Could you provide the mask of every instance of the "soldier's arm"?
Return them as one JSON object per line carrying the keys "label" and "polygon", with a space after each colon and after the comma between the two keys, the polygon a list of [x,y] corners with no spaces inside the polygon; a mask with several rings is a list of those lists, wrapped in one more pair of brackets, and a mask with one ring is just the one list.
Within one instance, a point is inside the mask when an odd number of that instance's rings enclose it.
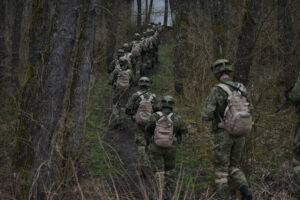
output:
{"label": "soldier's arm", "polygon": [[153,103],[152,102],[153,112],[157,112],[161,110],[160,109],[157,98],[155,94],[152,95],[155,95],[152,101]]}
{"label": "soldier's arm", "polygon": [[134,115],[136,113],[135,108],[135,104],[138,97],[138,94],[136,93],[134,93],[129,99],[126,105],[126,114],[130,115]]}
{"label": "soldier's arm", "polygon": [[206,99],[204,106],[201,113],[202,120],[209,121],[213,120],[214,116],[214,111],[216,110],[217,104],[217,100],[216,95],[218,91],[217,92],[217,87],[213,87],[215,88],[212,88],[207,98]]}
{"label": "soldier's arm", "polygon": [[300,102],[300,72],[298,78],[298,79],[295,84],[293,88],[289,93],[289,97],[295,102]]}
{"label": "soldier's arm", "polygon": [[115,66],[115,60],[113,60],[109,65],[108,69],[108,73],[110,73],[114,70]]}
{"label": "soldier's arm", "polygon": [[186,124],[181,117],[182,116],[176,115],[174,117],[174,124],[175,136],[177,137],[178,143],[181,143],[182,139],[182,136],[188,132],[187,126]]}
{"label": "soldier's arm", "polygon": [[109,80],[109,84],[112,85],[113,85],[113,84],[116,80],[116,79],[118,72],[116,69],[110,74]]}

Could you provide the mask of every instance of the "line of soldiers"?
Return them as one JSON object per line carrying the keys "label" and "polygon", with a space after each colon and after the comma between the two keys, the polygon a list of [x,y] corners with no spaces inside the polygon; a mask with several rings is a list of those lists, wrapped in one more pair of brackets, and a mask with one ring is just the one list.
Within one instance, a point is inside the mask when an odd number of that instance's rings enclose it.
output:
{"label": "line of soldiers", "polygon": [[[159,39],[159,26],[151,24],[155,31],[146,31],[147,37],[139,40],[136,33],[134,42],[130,45],[123,44],[124,53],[119,49],[118,59],[113,61],[112,65],[110,66],[113,70],[110,78],[110,83],[114,88],[113,100],[114,106],[113,114],[115,118],[114,128],[119,128],[121,124],[119,116],[123,106],[126,114],[130,116],[135,121],[136,127],[134,127],[135,138],[138,150],[140,174],[144,175],[150,165],[155,175],[157,185],[161,188],[159,199],[167,199],[173,194],[176,183],[175,170],[175,157],[177,145],[180,144],[182,136],[187,133],[187,127],[180,115],[173,112],[175,104],[173,96],[163,96],[160,102],[158,102],[156,95],[150,91],[151,81],[148,77],[144,76],[147,68],[152,68],[157,61],[157,52],[159,41],[151,48],[147,45],[141,49],[139,56],[133,56],[134,45],[139,44],[143,46],[147,40]],[[201,115],[203,120],[212,122],[212,130],[214,138],[214,145],[212,149],[212,160],[214,167],[214,179],[217,199],[228,200],[230,195],[229,192],[228,180],[231,179],[240,191],[242,200],[251,200],[252,197],[246,177],[240,166],[245,144],[245,136],[250,133],[253,125],[252,114],[253,108],[249,99],[246,87],[240,83],[232,81],[231,76],[233,69],[232,65],[227,59],[219,59],[211,65],[211,69],[219,83],[212,88],[204,104]],[[300,73],[298,79],[292,90],[285,93],[285,96],[289,104],[295,104],[297,108],[297,116],[298,120],[294,143],[294,185],[296,197],[300,200],[300,81]],[[136,82],[140,89],[129,98],[129,88]]]}

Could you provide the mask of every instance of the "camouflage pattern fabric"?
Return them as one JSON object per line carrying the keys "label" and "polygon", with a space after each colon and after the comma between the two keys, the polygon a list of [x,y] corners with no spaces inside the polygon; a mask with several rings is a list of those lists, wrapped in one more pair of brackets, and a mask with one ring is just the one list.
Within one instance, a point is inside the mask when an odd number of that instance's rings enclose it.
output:
{"label": "camouflage pattern fabric", "polygon": [[[210,93],[207,98],[201,114],[203,120],[208,121],[212,121],[212,125],[214,136],[214,145],[212,151],[212,161],[214,165],[215,171],[215,187],[218,199],[229,199],[229,195],[228,178],[230,177],[238,188],[239,188],[243,185],[249,186],[248,185],[245,175],[239,168],[245,143],[245,136],[239,136],[239,137],[230,135],[225,129],[218,128],[218,125],[221,121],[220,116],[224,116],[224,112],[227,105],[227,100],[228,96],[226,92],[217,86],[216,86],[211,89]],[[222,82],[235,86],[239,83],[233,82],[229,79],[223,79]],[[248,99],[249,102],[248,94],[244,94]]]}
{"label": "camouflage pattern fabric", "polygon": [[[137,145],[138,149],[139,162],[141,166],[149,166],[149,159],[147,153],[146,155],[146,150],[147,146],[145,136],[145,127],[137,124],[134,128],[135,136],[135,141]],[[153,109],[155,112],[157,109],[157,102],[155,94],[153,94],[149,91],[145,90],[147,91],[139,91],[133,94],[128,101],[126,107],[127,112],[130,116],[134,116],[136,113],[138,109],[138,108],[141,101],[141,97],[140,99],[141,94],[147,99],[149,99],[152,94],[154,97],[152,101]]]}
{"label": "camouflage pattern fabric", "polygon": [[[129,97],[130,88],[129,90],[123,91],[119,90],[114,87],[114,84],[117,80],[119,72],[121,72],[121,69],[117,68],[111,73],[109,80],[110,78],[109,83],[111,85],[113,85],[112,99],[113,103],[113,109],[112,111],[113,117],[117,118],[121,118],[121,112],[122,108],[124,108]],[[131,69],[129,73],[130,77],[130,84],[132,84],[134,80],[134,77],[132,72]]]}
{"label": "camouflage pattern fabric", "polygon": [[[187,127],[180,115],[174,113],[172,117],[173,122],[175,139],[172,146],[168,148],[163,148],[159,147],[153,143],[152,137],[154,133],[156,122],[160,116],[155,113],[151,116],[150,120],[146,126],[146,137],[147,143],[150,143],[150,156],[151,166],[154,172],[167,172],[175,170],[175,166],[176,152],[177,146],[181,141],[181,136],[187,133]],[[173,183],[175,182],[176,178],[171,172],[170,175],[165,177],[165,189],[169,190],[174,187]],[[163,108],[162,110],[163,114],[168,115],[173,111],[171,109]]]}
{"label": "camouflage pattern fabric", "polygon": [[114,59],[110,64],[108,68],[108,73],[114,72],[113,71],[118,64],[119,64],[119,60],[118,59]]}
{"label": "camouflage pattern fabric", "polygon": [[[293,150],[294,156],[293,163],[294,175],[293,180],[294,192],[297,198],[300,199],[300,109],[297,109],[297,123],[294,140],[293,146]],[[290,91],[289,96],[294,102],[296,106],[300,107],[300,72],[297,80],[292,90]]]}

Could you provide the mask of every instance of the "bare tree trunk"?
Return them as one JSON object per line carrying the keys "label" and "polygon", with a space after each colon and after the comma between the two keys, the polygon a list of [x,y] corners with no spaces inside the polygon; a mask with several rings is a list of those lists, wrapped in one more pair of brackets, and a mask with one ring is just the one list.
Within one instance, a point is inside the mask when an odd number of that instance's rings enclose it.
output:
{"label": "bare tree trunk", "polygon": [[[28,70],[25,85],[22,96],[20,120],[18,131],[18,135],[21,139],[17,142],[16,151],[16,156],[21,156],[22,159],[17,159],[16,165],[22,164],[18,166],[21,172],[22,178],[26,184],[29,179],[29,185],[24,185],[23,192],[25,199],[28,193],[29,186],[31,188],[29,198],[38,199],[47,199],[47,194],[51,194],[51,180],[53,173],[53,163],[51,159],[51,143],[53,136],[55,139],[55,133],[62,110],[64,95],[65,95],[66,81],[75,34],[76,27],[77,9],[79,6],[79,0],[61,0],[57,6],[49,39],[49,45],[47,45],[49,19],[49,4],[52,2],[44,1],[33,2],[33,20],[31,25],[30,58],[31,64]],[[48,53],[47,57],[44,52]]]}
{"label": "bare tree trunk", "polygon": [[141,29],[142,15],[141,0],[137,0],[137,10],[138,8],[137,17],[137,27],[140,32]]}
{"label": "bare tree trunk", "polygon": [[21,24],[23,15],[23,11],[25,2],[24,0],[16,0],[16,9],[14,23],[13,27],[12,42],[12,51],[11,70],[12,81],[13,91],[12,91],[14,95],[15,91],[19,88],[19,82],[18,77],[16,73],[18,68],[19,68],[19,53],[20,49],[21,29]]}
{"label": "bare tree trunk", "polygon": [[249,81],[248,75],[249,77],[250,68],[252,64],[253,56],[253,50],[255,45],[256,37],[257,30],[260,18],[261,10],[261,3],[262,1],[251,0],[247,0],[246,3],[246,11],[244,14],[242,26],[241,31],[239,36],[239,40],[236,58],[234,77],[234,81],[235,80],[242,83],[245,85],[247,85]]}
{"label": "bare tree trunk", "polygon": [[146,0],[145,3],[145,15],[144,24],[147,24],[148,8],[148,4],[149,6],[148,2],[149,4],[148,0]]}
{"label": "bare tree trunk", "polygon": [[291,84],[288,80],[295,75],[292,74],[298,74],[296,73],[298,72],[294,71],[295,59],[294,53],[295,49],[295,46],[293,30],[294,23],[292,13],[292,9],[295,1],[293,0],[279,0],[277,1],[278,5],[278,58],[281,66],[285,66],[284,71],[279,78],[280,85],[285,85],[287,88]]}
{"label": "bare tree trunk", "polygon": [[81,146],[81,142],[83,134],[83,128],[85,120],[85,113],[89,84],[91,67],[92,65],[96,23],[95,1],[100,1],[98,0],[84,0],[83,4],[82,15],[80,18],[80,30],[81,30],[78,47],[78,54],[75,65],[73,69],[73,76],[70,94],[70,104],[68,110],[66,121],[66,131],[65,135],[66,139],[66,142],[63,148],[66,148],[67,159],[71,159],[75,164],[77,171],[79,168],[79,163],[77,162],[80,155]]}
{"label": "bare tree trunk", "polygon": [[188,16],[189,4],[188,2],[184,2],[179,0],[180,1],[174,1],[173,4],[174,2],[173,8],[174,8],[173,12],[175,12],[175,21],[174,26],[175,30],[174,32],[176,41],[177,41],[175,49],[175,53],[174,72],[174,83],[175,91],[176,95],[184,95],[183,79],[187,62],[187,57],[185,47],[185,43],[187,36],[186,28],[188,25]]}
{"label": "bare tree trunk", "polygon": [[118,26],[119,16],[120,10],[119,10],[121,2],[118,0],[106,0],[106,5],[108,10],[109,9],[111,11],[112,15],[110,13],[106,12],[105,15],[106,23],[107,21],[106,27],[108,31],[107,32],[108,43],[106,50],[106,64],[108,65],[113,59],[114,52],[116,47],[117,36],[118,30]]}
{"label": "bare tree trunk", "polygon": [[[1,87],[0,94],[1,94],[3,87],[3,81],[4,75],[3,73],[6,66],[5,63],[5,57],[7,56],[7,52],[5,42],[5,22],[6,14],[5,16],[6,6],[6,2],[7,1],[3,0],[1,1],[0,2],[0,11],[1,9],[0,16],[0,85],[1,83],[0,89]],[[1,102],[3,102],[2,100]]]}
{"label": "bare tree trunk", "polygon": [[152,12],[153,4],[153,0],[150,0],[149,10],[148,11],[146,17],[146,26],[150,21]]}
{"label": "bare tree trunk", "polygon": [[229,6],[229,0],[215,0],[211,1],[211,16],[212,26],[213,36],[213,40],[214,58],[217,59],[226,57],[226,45],[228,30],[228,26]]}
{"label": "bare tree trunk", "polygon": [[165,4],[164,19],[164,26],[166,27],[168,23],[168,7],[169,3],[168,5],[169,1],[167,0],[165,0]]}

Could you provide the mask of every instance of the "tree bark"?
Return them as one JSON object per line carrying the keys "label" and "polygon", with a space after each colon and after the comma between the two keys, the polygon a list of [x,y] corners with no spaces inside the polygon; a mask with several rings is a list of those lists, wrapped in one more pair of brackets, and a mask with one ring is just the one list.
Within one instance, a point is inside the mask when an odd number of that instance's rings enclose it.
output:
{"label": "tree bark", "polygon": [[[62,110],[64,96],[65,92],[68,69],[75,36],[77,12],[79,5],[79,0],[61,0],[56,8],[50,35],[48,38],[49,12],[49,7],[50,1],[43,0],[33,2],[33,18],[31,26],[30,57],[30,65],[27,73],[26,82],[22,96],[20,121],[17,135],[21,138],[17,143],[16,150],[17,155],[24,159],[17,159],[16,164],[21,172],[23,181],[29,183],[29,185],[24,185],[23,190],[25,198],[27,189],[27,195],[30,186],[29,198],[38,199],[47,199],[47,194],[51,194],[51,188],[52,184],[51,179],[53,175],[53,164],[51,158],[51,141],[54,136]],[[49,44],[46,43],[49,37]]]}
{"label": "tree bark", "polygon": [[81,32],[79,38],[78,51],[78,55],[76,59],[75,65],[73,69],[73,76],[70,94],[70,102],[67,113],[66,130],[66,142],[64,146],[66,149],[67,158],[72,160],[75,164],[77,171],[79,168],[78,159],[80,155],[81,146],[81,142],[83,134],[83,129],[85,120],[85,116],[86,104],[88,92],[91,68],[92,64],[95,35],[96,22],[95,1],[99,0],[83,0],[82,5],[83,3],[82,15],[80,18],[80,28]]}
{"label": "tree bark", "polygon": [[165,4],[164,19],[164,26],[166,27],[168,24],[168,5],[169,1],[167,0],[165,0]]}
{"label": "tree bark", "polygon": [[146,25],[149,24],[151,17],[153,5],[153,0],[150,0],[149,9],[146,16]]}
{"label": "tree bark", "polygon": [[137,16],[137,27],[139,31],[141,30],[142,16],[142,15],[141,0],[137,0],[137,11],[138,9]]}
{"label": "tree bark", "polygon": [[295,53],[294,55],[295,47],[293,28],[294,24],[292,13],[292,9],[295,1],[293,0],[279,0],[277,1],[278,7],[278,59],[280,63],[281,66],[285,66],[283,74],[282,72],[279,78],[280,85],[284,85],[288,88],[291,84],[288,80],[296,74],[297,74],[293,67],[295,63]]}
{"label": "tree bark", "polygon": [[7,1],[3,0],[1,1],[0,2],[0,11],[1,9],[0,16],[0,82],[1,86],[0,87],[1,88],[0,95],[2,91],[2,90],[4,74],[3,73],[6,65],[5,64],[5,59],[7,55],[6,52],[7,52],[5,42],[5,22],[6,14],[5,16],[6,6],[6,2]]}
{"label": "tree bark", "polygon": [[234,80],[242,83],[247,86],[249,81],[249,76],[250,68],[252,64],[253,56],[253,50],[255,46],[256,36],[258,26],[260,18],[261,10],[261,1],[251,0],[246,0],[246,12],[244,13],[242,26],[241,31],[239,37],[238,47],[236,57],[235,69],[234,76]]}
{"label": "tree bark", "polygon": [[226,45],[228,29],[228,25],[229,7],[229,0],[215,0],[211,1],[211,18],[212,24],[213,40],[213,44],[214,58],[217,59],[226,57]]}

